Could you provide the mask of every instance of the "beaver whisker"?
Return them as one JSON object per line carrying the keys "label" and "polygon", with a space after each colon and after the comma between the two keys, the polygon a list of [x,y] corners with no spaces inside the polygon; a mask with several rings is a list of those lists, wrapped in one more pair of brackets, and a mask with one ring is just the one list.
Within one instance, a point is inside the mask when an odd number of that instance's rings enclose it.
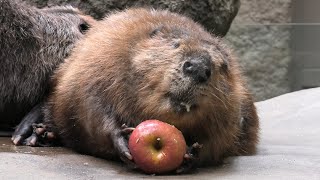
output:
{"label": "beaver whisker", "polygon": [[208,92],[213,96],[216,97],[218,100],[222,102],[225,108],[228,109],[228,108],[223,100],[213,93],[212,92]]}
{"label": "beaver whisker", "polygon": [[227,94],[220,89],[215,86],[211,86],[214,88],[219,91],[219,92],[225,96],[227,96]]}

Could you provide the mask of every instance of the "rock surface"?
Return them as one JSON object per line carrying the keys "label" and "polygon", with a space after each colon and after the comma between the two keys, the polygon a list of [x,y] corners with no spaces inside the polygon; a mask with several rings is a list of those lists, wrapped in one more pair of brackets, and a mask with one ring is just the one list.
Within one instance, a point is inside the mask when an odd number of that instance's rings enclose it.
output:
{"label": "rock surface", "polygon": [[289,80],[289,65],[291,61],[291,51],[290,47],[291,31],[292,26],[289,23],[291,22],[292,0],[271,0],[267,1],[255,0],[241,0],[241,7],[238,14],[235,19],[226,38],[235,51],[239,58],[242,67],[248,79],[249,88],[253,93],[257,101],[268,99],[291,91]]}
{"label": "rock surface", "polygon": [[232,157],[227,159],[223,166],[199,169],[195,173],[191,174],[176,176],[155,176],[145,175],[139,172],[129,170],[122,164],[75,153],[65,148],[60,148],[13,146],[8,138],[0,138],[0,179],[57,179],[61,180],[68,179],[139,179],[143,178],[150,179],[228,179],[250,179],[254,180],[259,179],[305,179],[316,180],[320,179],[320,143],[319,139],[320,135],[320,88],[316,88],[288,94],[265,101],[256,103],[261,121],[261,136],[257,154],[253,156],[246,156]]}
{"label": "rock surface", "polygon": [[186,15],[205,26],[208,30],[220,36],[224,36],[229,29],[230,25],[232,21],[236,15],[240,6],[240,0],[209,0],[197,1],[195,4],[195,1],[183,0],[85,0],[87,1],[79,0],[25,0],[40,7],[59,5],[70,4],[76,7],[98,19],[102,18],[111,11],[115,10],[119,10],[123,9],[127,7],[144,7],[163,8],[168,9],[174,12],[178,12]]}

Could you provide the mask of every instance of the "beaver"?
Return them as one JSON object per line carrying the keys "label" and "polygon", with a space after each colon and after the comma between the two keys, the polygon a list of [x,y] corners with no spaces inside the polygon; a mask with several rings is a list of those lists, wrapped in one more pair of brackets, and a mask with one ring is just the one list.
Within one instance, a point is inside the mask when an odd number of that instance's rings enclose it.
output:
{"label": "beaver", "polygon": [[[39,9],[18,1],[6,0],[0,0],[0,91],[0,131],[11,131],[33,107],[35,112],[28,117],[40,116],[41,103],[48,92],[49,86],[49,78],[54,70],[69,54],[77,41],[82,38],[91,25],[95,20],[89,16],[84,15],[77,9],[70,6],[60,6],[49,8]],[[17,130],[22,130],[26,127],[30,133],[30,128],[22,125]],[[25,131],[19,131],[15,134],[24,135]],[[21,141],[16,139],[16,144]]]}
{"label": "beaver", "polygon": [[203,146],[198,150],[196,165],[200,166],[215,165],[221,163],[224,157],[235,155],[249,155],[255,153],[258,140],[259,122],[252,96],[247,89],[236,58],[221,39],[205,31],[203,27],[186,17],[164,10],[134,8],[112,14],[96,24],[89,30],[87,36],[80,41],[69,58],[58,68],[53,77],[53,89],[48,99],[45,110],[45,126],[49,132],[55,133],[64,145],[79,152],[108,159],[121,159],[125,161],[133,159],[127,146],[127,137],[123,133],[122,124],[133,128],[143,121],[149,119],[158,119],[173,125],[181,131],[186,139],[188,146],[192,146],[197,143]]}

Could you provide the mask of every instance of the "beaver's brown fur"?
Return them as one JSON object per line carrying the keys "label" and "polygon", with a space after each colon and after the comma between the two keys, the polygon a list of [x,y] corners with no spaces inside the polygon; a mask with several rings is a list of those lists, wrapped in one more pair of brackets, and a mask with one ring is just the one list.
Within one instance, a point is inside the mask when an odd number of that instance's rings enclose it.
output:
{"label": "beaver's brown fur", "polygon": [[110,159],[120,156],[126,157],[128,150],[124,136],[120,133],[122,123],[134,127],[144,120],[149,119],[158,119],[174,125],[182,131],[189,145],[198,142],[203,145],[199,153],[199,165],[210,165],[220,163],[224,156],[235,155],[246,155],[255,153],[258,137],[258,119],[252,98],[245,86],[237,61],[228,48],[217,38],[211,35],[200,26],[188,18],[166,11],[139,9],[130,9],[109,16],[89,30],[88,35],[75,49],[73,53],[54,75],[55,88],[49,99],[46,112],[46,121],[53,122],[54,127],[65,145],[80,152]]}
{"label": "beaver's brown fur", "polygon": [[11,0],[0,0],[0,131],[13,129],[30,110],[43,100],[48,88],[48,82],[53,70],[57,67],[71,51],[77,41],[82,38],[84,33],[95,20],[91,17],[83,15],[80,11],[70,6],[56,7],[41,9],[36,8],[19,1]]}

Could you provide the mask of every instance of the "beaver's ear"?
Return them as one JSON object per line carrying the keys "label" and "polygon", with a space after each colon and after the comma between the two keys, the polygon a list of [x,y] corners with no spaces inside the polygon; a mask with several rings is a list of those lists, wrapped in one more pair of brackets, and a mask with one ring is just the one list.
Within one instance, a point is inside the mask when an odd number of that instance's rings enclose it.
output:
{"label": "beaver's ear", "polygon": [[160,26],[152,30],[149,35],[150,35],[151,38],[155,36],[161,32],[164,28],[163,24],[162,26],[161,24]]}

